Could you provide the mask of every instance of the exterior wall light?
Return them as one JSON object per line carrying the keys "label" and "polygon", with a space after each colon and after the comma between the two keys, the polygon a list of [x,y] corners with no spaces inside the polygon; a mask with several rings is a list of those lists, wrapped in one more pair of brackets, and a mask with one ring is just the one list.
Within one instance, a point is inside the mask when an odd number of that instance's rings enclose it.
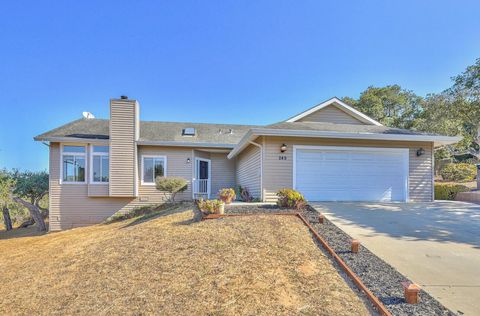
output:
{"label": "exterior wall light", "polygon": [[287,149],[287,146],[285,143],[281,145],[280,150],[283,154]]}
{"label": "exterior wall light", "polygon": [[187,163],[190,163],[191,161],[191,159],[189,158],[187,158]]}
{"label": "exterior wall light", "polygon": [[416,153],[417,157],[419,157],[425,154],[425,150],[422,148],[421,148],[417,150]]}

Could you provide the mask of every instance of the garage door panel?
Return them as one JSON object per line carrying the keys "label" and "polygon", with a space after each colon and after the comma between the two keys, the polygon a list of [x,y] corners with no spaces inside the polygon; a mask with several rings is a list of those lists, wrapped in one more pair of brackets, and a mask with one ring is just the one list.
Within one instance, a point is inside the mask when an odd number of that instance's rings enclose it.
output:
{"label": "garage door panel", "polygon": [[325,201],[405,201],[407,197],[408,165],[408,149],[370,148],[355,148],[351,147],[339,148],[299,148],[295,149],[295,188],[303,193],[308,200]]}

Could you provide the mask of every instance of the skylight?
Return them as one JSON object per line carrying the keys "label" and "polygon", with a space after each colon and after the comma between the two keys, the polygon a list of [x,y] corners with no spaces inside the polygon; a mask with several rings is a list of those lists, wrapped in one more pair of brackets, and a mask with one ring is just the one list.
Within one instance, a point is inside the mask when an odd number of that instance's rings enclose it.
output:
{"label": "skylight", "polygon": [[196,134],[196,129],[192,127],[188,127],[190,128],[184,128],[182,131],[182,136],[195,136]]}

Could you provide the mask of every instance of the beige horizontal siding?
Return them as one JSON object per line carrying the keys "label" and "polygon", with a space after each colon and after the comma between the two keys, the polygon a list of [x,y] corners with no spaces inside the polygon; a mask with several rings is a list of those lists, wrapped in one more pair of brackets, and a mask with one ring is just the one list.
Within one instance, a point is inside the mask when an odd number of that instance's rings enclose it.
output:
{"label": "beige horizontal siding", "polygon": [[[132,200],[131,198],[88,198],[89,188],[94,185],[82,184],[60,184],[60,174],[61,162],[60,145],[57,143],[50,143],[50,150],[49,179],[49,197],[50,201],[49,212],[49,226],[51,231],[60,230],[100,222],[114,213],[118,210],[128,207]],[[86,175],[90,175],[90,165],[87,159],[87,166]]]}
{"label": "beige horizontal siding", "polygon": [[253,145],[249,145],[246,149],[239,154],[236,161],[236,180],[237,184],[248,189],[251,195],[255,198],[261,198],[261,152],[258,147]]}
{"label": "beige horizontal siding", "polygon": [[[350,140],[340,139],[329,139],[270,137],[266,137],[264,147],[263,183],[266,201],[275,201],[276,197],[275,193],[280,189],[285,188],[291,188],[293,185],[293,145],[343,146],[353,146],[399,148],[409,148],[409,199],[416,202],[432,200],[433,180],[432,158],[433,148],[433,143],[386,141]],[[282,143],[287,144],[288,150],[284,153],[280,153],[279,149]],[[417,158],[416,152],[419,148],[425,148],[425,154]],[[287,160],[279,160],[279,155],[286,156]]]}
{"label": "beige horizontal siding", "polygon": [[[141,185],[141,159],[142,155],[166,156],[167,160],[167,176],[181,177],[188,181],[188,187],[186,191],[178,194],[177,193],[176,200],[190,200],[192,197],[192,188],[191,184],[192,176],[192,150],[188,148],[148,146],[139,146],[139,157],[138,161],[139,179],[139,198],[147,199],[151,202],[158,203],[169,197],[163,192],[159,192],[154,185]],[[190,163],[186,161],[190,157]]]}
{"label": "beige horizontal siding", "polygon": [[137,165],[137,148],[136,144],[138,123],[137,119],[138,113],[138,105],[136,101],[132,100],[112,100],[110,104],[110,184],[109,186],[110,196],[121,197],[135,197],[137,194],[137,183],[136,181],[137,175],[135,166]]}
{"label": "beige horizontal siding", "polygon": [[[51,142],[50,149],[50,178],[49,182],[50,188],[50,230],[54,231],[98,223],[119,211],[127,211],[136,207],[163,202],[169,196],[163,192],[159,192],[154,186],[139,186],[139,196],[135,198],[111,197],[88,197],[94,191],[100,194],[100,190],[105,190],[105,185],[81,184],[60,184],[60,144]],[[183,177],[189,181],[188,191],[177,195],[176,200],[190,200],[192,196],[191,189],[192,164],[187,162],[187,158],[192,159],[192,150],[186,148],[139,146],[139,157],[143,154],[152,155],[161,155],[167,157],[167,175]],[[86,174],[90,174],[90,166],[87,162]],[[141,164],[139,158],[137,167],[139,171]],[[140,184],[140,171],[137,178]]]}
{"label": "beige horizontal siding", "polygon": [[88,184],[88,196],[91,197],[108,197],[109,195],[109,185],[107,184],[90,184],[92,183]]}
{"label": "beige horizontal siding", "polygon": [[343,124],[350,124],[361,125],[366,124],[340,109],[334,105],[329,105],[304,117],[298,120],[300,122],[321,122]]}
{"label": "beige horizontal siding", "polygon": [[210,159],[210,152],[207,152],[199,150],[194,150],[194,156],[197,158]]}
{"label": "beige horizontal siding", "polygon": [[221,153],[213,153],[210,155],[211,161],[211,166],[212,170],[211,173],[212,177],[211,184],[211,188],[212,198],[217,198],[217,192],[223,188],[235,188],[235,159],[227,159],[227,154]]}

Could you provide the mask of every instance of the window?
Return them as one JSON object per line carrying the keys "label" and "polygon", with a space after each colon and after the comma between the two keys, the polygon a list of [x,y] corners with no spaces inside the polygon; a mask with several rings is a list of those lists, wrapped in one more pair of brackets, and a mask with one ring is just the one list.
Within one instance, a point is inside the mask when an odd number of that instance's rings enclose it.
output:
{"label": "window", "polygon": [[62,181],[66,183],[85,183],[86,157],[86,150],[85,146],[71,146],[63,145],[62,148],[62,160],[61,158],[62,166]]}
{"label": "window", "polygon": [[92,160],[91,183],[109,183],[109,146],[92,146]]}
{"label": "window", "polygon": [[188,127],[190,128],[184,128],[182,131],[182,135],[185,136],[195,136],[196,134],[196,129],[192,127]]}
{"label": "window", "polygon": [[166,176],[166,157],[162,156],[142,156],[142,184],[155,184],[155,179],[158,177]]}

